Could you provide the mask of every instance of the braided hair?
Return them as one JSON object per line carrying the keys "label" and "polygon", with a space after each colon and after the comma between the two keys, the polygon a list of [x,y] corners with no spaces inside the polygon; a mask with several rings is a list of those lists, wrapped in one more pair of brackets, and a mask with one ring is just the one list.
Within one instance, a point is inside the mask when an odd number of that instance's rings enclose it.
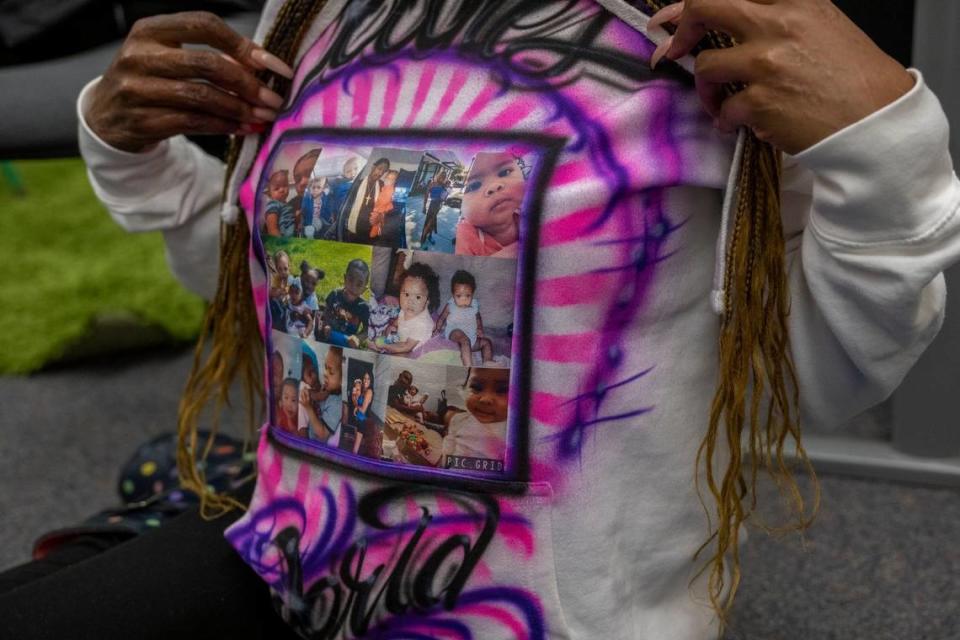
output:
{"label": "braided hair", "polygon": [[[199,340],[195,349],[192,369],[179,405],[177,465],[182,487],[200,495],[202,515],[207,518],[216,517],[233,508],[245,508],[243,504],[228,495],[215,493],[207,489],[203,471],[198,463],[206,458],[214,442],[211,436],[203,452],[197,451],[199,419],[204,408],[213,400],[211,433],[217,433],[221,409],[230,403],[229,390],[234,380],[240,380],[247,410],[247,448],[252,446],[257,426],[265,414],[265,396],[263,384],[263,345],[252,295],[248,255],[251,231],[243,214],[232,224],[221,223],[218,288],[205,316]],[[281,7],[262,47],[292,66],[303,39],[327,0],[288,0]],[[242,139],[234,136],[230,142],[226,156],[226,176],[222,199],[227,200],[230,180],[237,167]],[[257,72],[257,78],[282,96],[289,93],[292,84],[289,80],[268,70]]]}
{"label": "braided hair", "polygon": [[[819,504],[819,485],[801,442],[799,414],[799,390],[790,345],[787,318],[790,310],[780,199],[781,158],[779,152],[747,129],[737,181],[737,193],[728,260],[723,278],[727,298],[720,324],[718,377],[706,433],[697,452],[696,485],[710,524],[710,536],[694,556],[699,557],[709,549],[709,558],[693,579],[708,573],[708,596],[724,627],[740,581],[739,528],[757,507],[757,478],[763,468],[788,500],[794,518],[788,529],[803,530],[810,526]],[[812,507],[808,509],[784,450],[789,441],[795,446],[796,459],[812,480]],[[734,47],[735,40],[724,33],[710,32],[694,51]],[[714,471],[721,445],[729,451],[729,460],[721,477]],[[702,469],[708,490],[715,502],[715,510],[706,508],[699,474]],[[643,0],[649,10],[658,11],[674,1]],[[749,426],[746,461],[742,437],[746,419]],[[727,96],[743,89],[743,84],[725,86]],[[729,583],[725,579],[726,559],[729,553]]]}

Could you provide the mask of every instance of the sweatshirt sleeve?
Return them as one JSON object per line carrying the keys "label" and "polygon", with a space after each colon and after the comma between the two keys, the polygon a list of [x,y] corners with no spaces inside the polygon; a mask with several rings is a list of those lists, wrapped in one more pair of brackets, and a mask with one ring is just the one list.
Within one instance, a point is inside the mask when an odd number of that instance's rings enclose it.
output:
{"label": "sweatshirt sleeve", "polygon": [[218,274],[219,234],[219,203],[225,172],[224,164],[181,136],[171,138],[142,153],[130,153],[112,147],[99,138],[87,125],[85,117],[91,91],[99,79],[86,84],[78,99],[79,145],[93,190],[106,207],[112,218],[124,229],[131,232],[162,231],[165,240],[167,261],[174,275],[190,290],[209,300],[215,294]]}
{"label": "sweatshirt sleeve", "polygon": [[916,80],[912,90],[893,103],[785,161],[783,210],[791,294],[790,330],[801,395],[801,419],[825,429],[835,427],[889,396],[939,331],[944,318],[946,290],[943,271],[960,258],[960,187],[948,150],[948,124],[943,109],[918,72],[911,70]]}

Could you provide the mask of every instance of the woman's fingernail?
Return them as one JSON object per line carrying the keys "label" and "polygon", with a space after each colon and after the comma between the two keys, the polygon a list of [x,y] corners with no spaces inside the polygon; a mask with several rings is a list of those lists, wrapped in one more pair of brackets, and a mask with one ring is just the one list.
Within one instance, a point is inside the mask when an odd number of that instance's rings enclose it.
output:
{"label": "woman's fingernail", "polygon": [[258,119],[262,121],[272,121],[276,120],[277,114],[275,110],[258,107],[254,107],[252,110],[252,115]]}
{"label": "woman's fingernail", "polygon": [[253,49],[250,55],[254,60],[263,66],[280,75],[292,80],[294,74],[292,69],[280,59],[272,54],[263,49]]}
{"label": "woman's fingernail", "polygon": [[266,87],[261,87],[258,92],[258,99],[265,105],[274,109],[279,109],[283,104],[283,98],[277,93]]}
{"label": "woman's fingernail", "polygon": [[647,27],[648,31],[661,26],[665,23],[673,21],[681,15],[684,9],[684,2],[679,2],[667,6],[661,9],[650,17]]}
{"label": "woman's fingernail", "polygon": [[655,69],[657,65],[671,47],[673,43],[673,36],[671,35],[659,44],[654,51],[650,60],[650,68]]}

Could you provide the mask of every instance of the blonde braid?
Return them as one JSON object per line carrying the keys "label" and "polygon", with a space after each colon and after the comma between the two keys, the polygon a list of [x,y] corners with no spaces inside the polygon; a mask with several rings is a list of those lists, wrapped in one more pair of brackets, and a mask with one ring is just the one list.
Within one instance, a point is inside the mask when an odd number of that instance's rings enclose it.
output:
{"label": "blonde braid", "polygon": [[[247,411],[247,450],[255,439],[256,430],[265,414],[263,342],[260,334],[257,313],[252,299],[249,256],[251,234],[243,211],[234,224],[221,224],[219,278],[217,291],[205,315],[204,324],[194,355],[194,362],[179,406],[177,466],[182,487],[201,496],[201,515],[210,519],[243,505],[230,495],[216,493],[206,486],[202,464],[212,448],[222,408],[230,404],[229,389],[235,380],[240,379]],[[281,8],[264,42],[263,47],[292,66],[303,38],[326,2],[322,0],[288,0]],[[224,201],[232,197],[227,188],[237,167],[242,141],[235,136],[231,141],[226,158],[226,174],[223,192]],[[214,400],[211,433],[202,452],[197,451],[199,420],[201,412]],[[257,77],[283,96],[290,91],[290,80],[262,70]],[[259,145],[269,136],[268,131],[261,136]]]}
{"label": "blonde braid", "polygon": [[[694,580],[707,572],[709,599],[720,620],[721,633],[726,624],[741,578],[739,550],[739,528],[757,508],[757,480],[762,467],[776,483],[782,495],[786,494],[794,517],[785,530],[805,530],[811,523],[819,505],[819,484],[801,442],[798,387],[788,332],[790,305],[780,204],[780,152],[747,131],[737,182],[737,198],[724,281],[727,297],[719,335],[719,372],[706,433],[698,450],[695,474],[696,487],[710,524],[709,537],[695,554],[697,558],[715,542],[705,565],[696,573]],[[796,479],[794,465],[789,464],[785,451],[788,441],[795,445],[797,459],[812,480],[813,498],[809,511]],[[698,48],[727,48],[736,44],[728,35],[711,31]],[[713,470],[721,439],[729,451],[729,460],[719,481]],[[745,477],[742,438],[745,420],[749,424],[748,441],[749,483]],[[715,502],[715,510],[707,509],[699,479],[701,468],[706,478],[706,485]],[[645,0],[646,6],[655,11],[672,2]],[[728,96],[742,89],[743,85],[729,85],[726,89]],[[762,400],[769,399],[765,419],[760,419]],[[725,579],[726,554],[730,554],[728,585]],[[749,420],[745,414],[748,389],[750,394]]]}

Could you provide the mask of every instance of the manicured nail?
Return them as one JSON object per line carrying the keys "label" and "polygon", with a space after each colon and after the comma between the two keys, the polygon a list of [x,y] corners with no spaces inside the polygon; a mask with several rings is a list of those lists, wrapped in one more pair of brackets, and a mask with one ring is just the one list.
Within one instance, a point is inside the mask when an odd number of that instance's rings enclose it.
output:
{"label": "manicured nail", "polygon": [[292,79],[294,74],[292,69],[280,59],[272,54],[263,49],[253,49],[250,55],[253,60],[270,70],[288,79]]}
{"label": "manicured nail", "polygon": [[261,87],[258,92],[258,98],[260,102],[269,107],[275,109],[279,109],[283,104],[283,98],[277,93],[266,87]]}
{"label": "manicured nail", "polygon": [[273,110],[260,107],[254,107],[252,110],[252,115],[258,119],[262,121],[272,121],[276,120],[277,112]]}
{"label": "manicured nail", "polygon": [[663,8],[650,17],[647,27],[648,31],[661,26],[665,23],[673,21],[681,15],[684,9],[684,2],[674,3]]}
{"label": "manicured nail", "polygon": [[671,35],[658,45],[651,56],[650,63],[650,68],[655,69],[657,65],[666,54],[673,44],[674,39],[672,35]]}

